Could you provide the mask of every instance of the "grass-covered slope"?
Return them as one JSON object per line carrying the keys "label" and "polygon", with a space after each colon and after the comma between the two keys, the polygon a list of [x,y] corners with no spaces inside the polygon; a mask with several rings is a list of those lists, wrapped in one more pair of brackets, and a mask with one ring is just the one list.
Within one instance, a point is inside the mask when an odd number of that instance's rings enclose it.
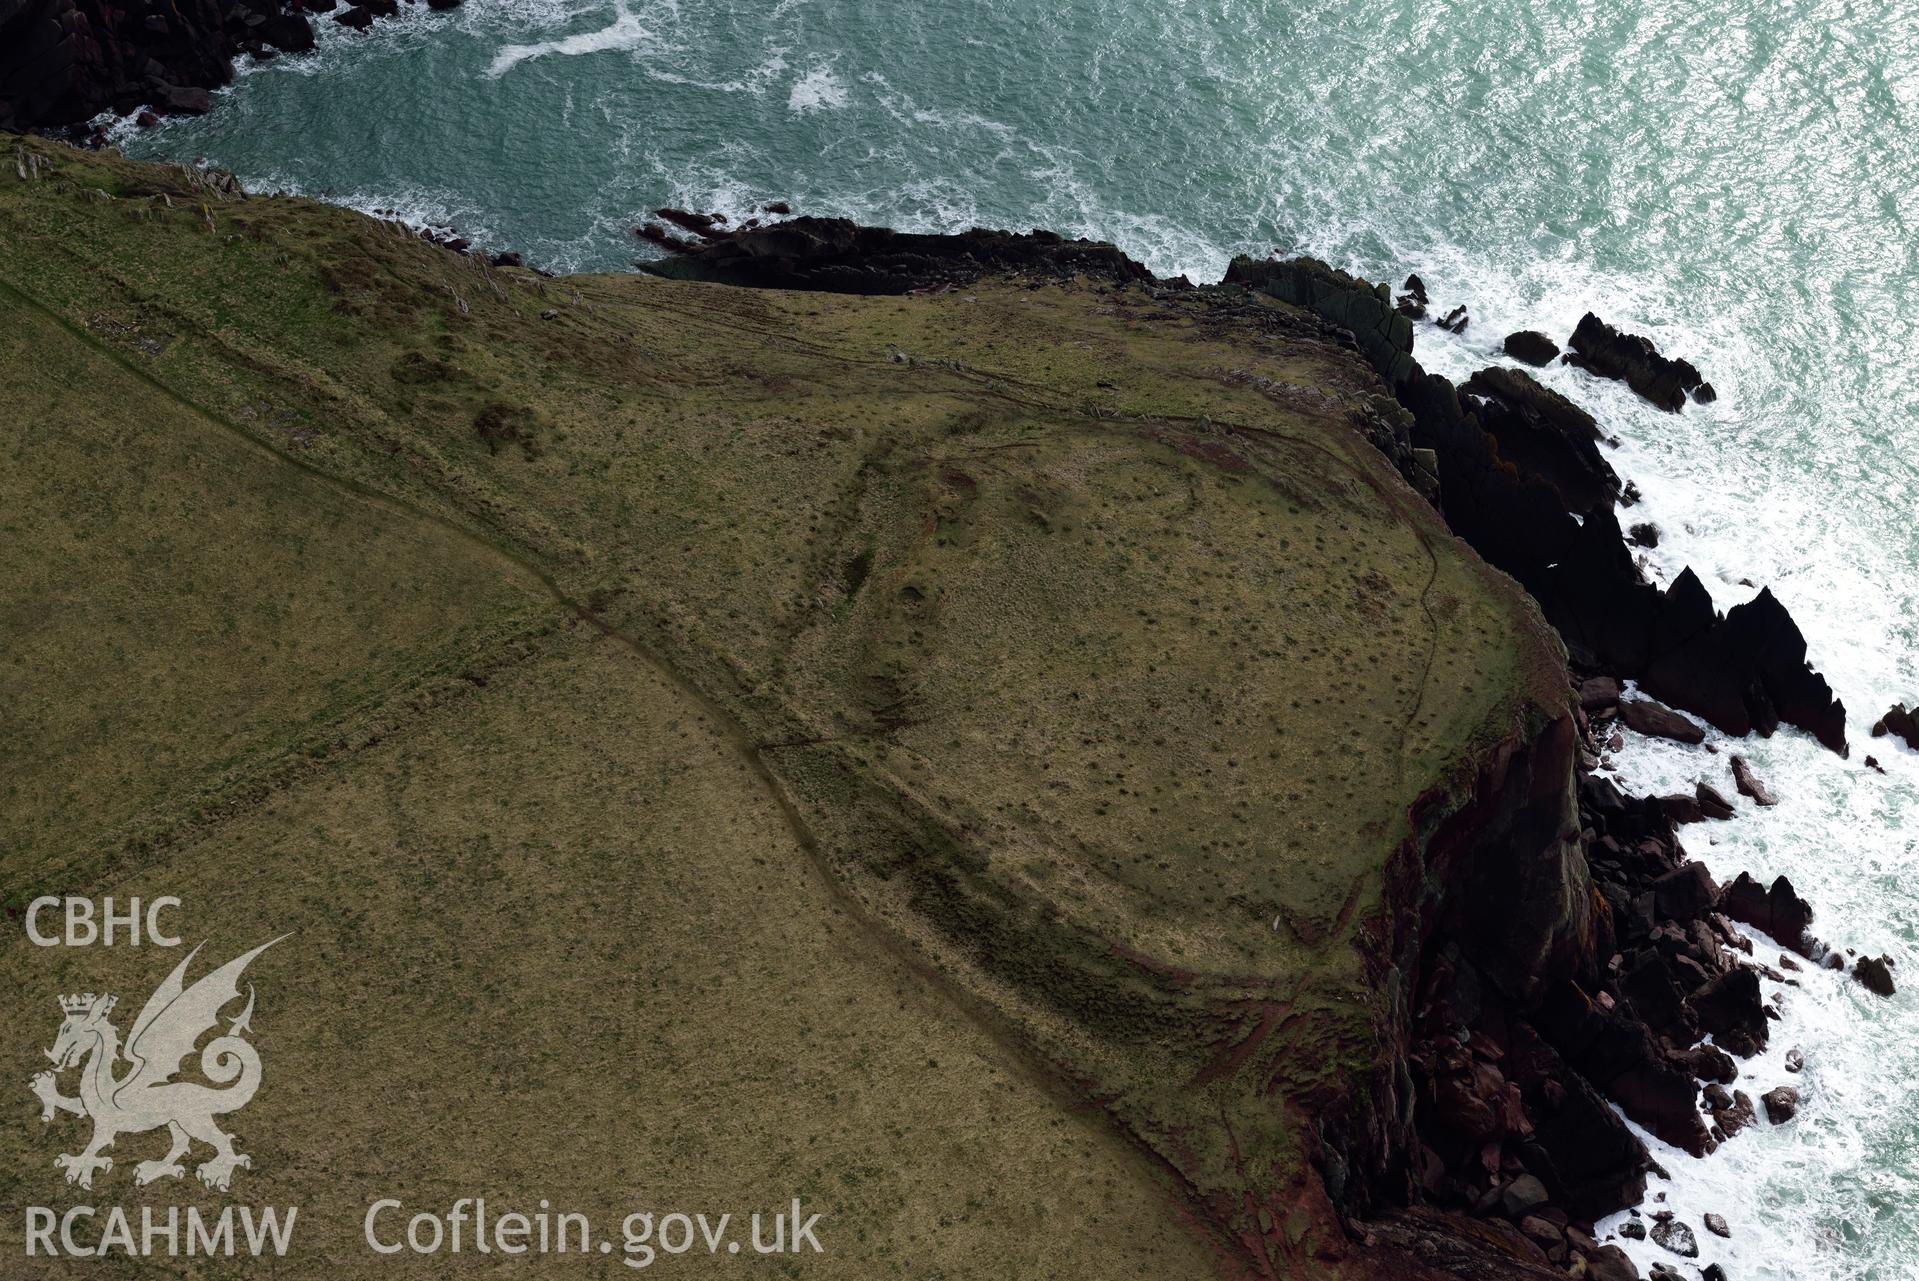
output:
{"label": "grass-covered slope", "polygon": [[[1321,1122],[1359,1112],[1403,995],[1381,976],[1406,925],[1383,918],[1388,871],[1467,790],[1486,759],[1556,714],[1564,692],[1556,646],[1518,589],[1466,552],[1364,439],[1382,387],[1356,354],[1289,309],[1241,294],[999,281],[931,296],[863,298],[484,268],[371,219],[304,201],[239,197],[201,175],[28,142],[0,179],[0,403],[7,405],[4,704],[10,709],[0,888],[12,908],[43,892],[180,894],[189,930],[227,952],[293,930],[258,966],[270,1083],[244,1115],[258,1155],[247,1198],[308,1205],[324,1254],[287,1275],[406,1274],[355,1245],[365,1201],[516,1187],[597,1207],[747,1208],[799,1194],[826,1215],[821,1276],[1182,1276],[1340,1270],[1314,1164]],[[52,1041],[55,991],[112,984],[130,1002],[161,976],[151,954],[36,950],[14,931],[0,991],[11,1024]],[[59,1192],[52,1135],[0,1166],[7,1201],[44,1203]]]}

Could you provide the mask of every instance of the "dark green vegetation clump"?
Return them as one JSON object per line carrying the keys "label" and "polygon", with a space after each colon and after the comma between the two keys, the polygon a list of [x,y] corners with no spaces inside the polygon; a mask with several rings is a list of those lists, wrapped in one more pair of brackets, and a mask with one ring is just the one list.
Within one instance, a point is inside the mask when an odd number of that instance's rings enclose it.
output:
{"label": "dark green vegetation clump", "polygon": [[[615,1220],[639,1187],[655,1207],[820,1209],[834,1276],[1187,1276],[1244,1269],[1249,1250],[1296,1276],[1327,1271],[1312,1244],[1329,1213],[1302,1190],[1317,1119],[1357,1109],[1399,998],[1378,976],[1387,878],[1494,754],[1564,697],[1557,647],[1518,590],[1467,552],[1366,441],[1380,381],[1350,349],[1309,329],[1220,318],[1209,295],[1161,296],[1147,286],[982,284],[936,296],[864,298],[493,269],[346,210],[213,192],[197,174],[41,145],[37,180],[0,179],[0,389],[11,408],[0,571],[12,585],[0,698],[14,719],[0,785],[0,893],[12,907],[41,892],[180,894],[192,929],[233,946],[293,930],[251,973],[275,1003],[270,1085],[250,1108],[250,1200],[304,1206],[330,1275],[407,1275],[407,1259],[370,1259],[354,1235],[366,1201],[419,1188],[523,1189]],[[149,960],[36,951],[13,934],[0,995],[12,1026],[35,1027],[49,992],[152,983]],[[44,1151],[18,1146],[3,1176],[32,1200],[58,1179]]]}
{"label": "dark green vegetation clump", "polygon": [[538,457],[541,451],[539,439],[540,428],[535,412],[529,407],[492,400],[482,406],[474,416],[474,431],[488,447],[489,451],[496,454],[505,446],[516,446],[528,460]]}

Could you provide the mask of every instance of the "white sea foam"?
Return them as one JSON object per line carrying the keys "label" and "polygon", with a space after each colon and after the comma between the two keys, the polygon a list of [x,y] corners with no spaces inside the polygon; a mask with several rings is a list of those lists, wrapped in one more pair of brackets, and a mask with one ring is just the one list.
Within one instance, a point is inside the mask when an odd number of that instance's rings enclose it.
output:
{"label": "white sea foam", "polygon": [[849,103],[849,91],[843,80],[829,66],[814,66],[793,83],[788,100],[788,110],[797,115],[844,108]]}
{"label": "white sea foam", "polygon": [[623,2],[615,5],[615,18],[609,25],[593,31],[577,33],[554,39],[522,44],[510,44],[500,49],[485,72],[486,78],[497,79],[524,62],[550,56],[575,57],[610,51],[633,51],[659,46],[659,37],[654,30],[644,25]]}

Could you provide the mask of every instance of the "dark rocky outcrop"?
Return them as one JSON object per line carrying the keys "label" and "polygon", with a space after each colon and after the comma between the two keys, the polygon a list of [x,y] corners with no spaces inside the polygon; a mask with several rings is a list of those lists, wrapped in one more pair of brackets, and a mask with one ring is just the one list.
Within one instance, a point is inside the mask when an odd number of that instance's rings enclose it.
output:
{"label": "dark rocky outcrop", "polygon": [[1701,1031],[1713,1036],[1717,1044],[1742,1057],[1750,1057],[1765,1049],[1768,1037],[1768,1025],[1756,970],[1743,966],[1732,969],[1712,980],[1688,999]]}
{"label": "dark rocky outcrop", "polygon": [[1082,275],[1113,281],[1153,281],[1149,271],[1108,243],[1066,239],[1044,230],[1025,233],[979,229],[956,235],[916,234],[858,225],[848,220],[801,217],[762,226],[725,230],[712,220],[702,231],[695,221],[706,216],[682,214],[673,220],[699,240],[660,239],[676,255],[645,266],[660,275],[750,286],[866,294],[899,294],[918,290],[972,284],[988,273],[1064,279]]}
{"label": "dark rocky outcrop", "polygon": [[1720,893],[1717,909],[1729,918],[1763,931],[1781,945],[1801,956],[1811,958],[1816,944],[1807,933],[1814,915],[1811,907],[1797,895],[1788,879],[1783,876],[1776,878],[1769,889],[1764,889],[1749,875],[1743,872]]}
{"label": "dark rocky outcrop", "polygon": [[1835,751],[1845,752],[1844,710],[1825,681],[1806,661],[1806,641],[1787,611],[1767,589],[1720,617],[1712,612],[1709,602],[1700,610],[1702,590],[1695,579],[1682,590],[1678,580],[1668,595],[1673,623],[1686,632],[1682,640],[1650,660],[1641,679],[1646,691],[1702,716],[1730,734],[1771,733],[1783,722],[1800,725]]}
{"label": "dark rocky outcrop", "polygon": [[[1438,464],[1441,509],[1451,527],[1491,563],[1512,575],[1528,589],[1560,632],[1576,665],[1588,671],[1638,680],[1649,693],[1732,734],[1773,733],[1782,722],[1804,727],[1835,751],[1845,751],[1844,707],[1806,661],[1805,638],[1769,590],[1721,615],[1697,576],[1687,569],[1664,591],[1646,581],[1622,533],[1613,499],[1628,496],[1618,489],[1580,509],[1569,498],[1593,498],[1590,474],[1585,488],[1568,483],[1568,456],[1557,448],[1539,462],[1539,425],[1508,443],[1488,421],[1503,423],[1509,436],[1541,402],[1513,390],[1521,371],[1477,375],[1467,390],[1422,369],[1413,357],[1413,323],[1391,305],[1390,292],[1309,259],[1260,262],[1241,257],[1230,265],[1225,282],[1260,290],[1343,327],[1413,417],[1412,444],[1432,451]],[[1633,342],[1620,345],[1583,323],[1591,351],[1646,356]],[[1687,380],[1677,361],[1655,366],[1640,361],[1653,377]],[[1553,444],[1570,447],[1560,419]]]}
{"label": "dark rocky outcrop", "polygon": [[1600,712],[1617,707],[1621,702],[1622,687],[1617,679],[1607,676],[1595,676],[1583,680],[1578,687],[1577,693],[1581,708],[1588,713]]}
{"label": "dark rocky outcrop", "polygon": [[1880,996],[1891,997],[1895,990],[1889,957],[1860,957],[1854,965],[1853,976],[1856,981]]}
{"label": "dark rocky outcrop", "polygon": [[1770,807],[1777,804],[1777,799],[1768,787],[1753,771],[1744,756],[1735,754],[1731,759],[1731,768],[1735,781],[1736,790],[1762,807]]}
{"label": "dark rocky outcrop", "polygon": [[1798,1091],[1792,1087],[1781,1086],[1762,1094],[1761,1099],[1768,1121],[1774,1124],[1780,1124],[1793,1118],[1797,1114],[1800,1098]]}
{"label": "dark rocky outcrop", "polygon": [[[1617,330],[1591,313],[1585,313],[1571,337],[1566,362],[1605,378],[1625,380],[1639,395],[1663,409],[1676,412],[1683,407],[1688,396],[1706,386],[1698,370],[1690,362],[1663,357],[1649,339]],[[1714,397],[1709,393],[1699,399],[1709,400]]]}
{"label": "dark rocky outcrop", "polygon": [[1422,279],[1416,274],[1410,274],[1405,282],[1404,291],[1397,299],[1395,305],[1397,311],[1410,319],[1423,319],[1426,315],[1429,298]]}
{"label": "dark rocky outcrop", "polygon": [[1724,821],[1733,818],[1736,812],[1734,806],[1716,789],[1702,781],[1695,785],[1695,798],[1705,819]]}
{"label": "dark rocky outcrop", "polygon": [[1749,1095],[1740,1090],[1729,1091],[1721,1082],[1706,1086],[1702,1094],[1702,1101],[1713,1117],[1714,1138],[1723,1143],[1754,1123],[1756,1119],[1755,1107]]}
{"label": "dark rocky outcrop", "polygon": [[1893,705],[1883,717],[1873,725],[1871,732],[1875,738],[1893,734],[1901,738],[1911,747],[1919,749],[1919,715],[1901,703]]}
{"label": "dark rocky outcrop", "polygon": [[[1410,1067],[1418,1089],[1419,1154],[1414,1171],[1422,1196],[1436,1207],[1505,1220],[1555,1261],[1583,1258],[1588,1275],[1633,1275],[1588,1242],[1595,1218],[1640,1199],[1651,1160],[1609,1104],[1666,1141],[1700,1156],[1754,1122],[1755,1102],[1727,1085],[1739,1074],[1733,1058],[1763,1051],[1770,1030],[1757,969],[1740,954],[1750,946],[1720,913],[1729,901],[1748,904],[1756,884],[1746,875],[1721,892],[1704,866],[1686,858],[1660,801],[1624,796],[1608,779],[1587,773],[1577,779],[1578,820],[1595,915],[1588,953],[1489,946],[1479,936],[1487,901],[1501,901],[1495,875],[1455,874],[1449,894],[1464,901],[1437,922],[1416,1006]],[[1594,749],[1619,696],[1616,682],[1590,678],[1572,686],[1578,704],[1594,716],[1584,729],[1586,750]],[[1775,895],[1758,894],[1756,914],[1776,928],[1810,917],[1783,881]],[[1503,901],[1536,904],[1514,914],[1536,918],[1550,899],[1533,888]],[[1655,1229],[1678,1250],[1688,1244],[1680,1225]]]}
{"label": "dark rocky outcrop", "polygon": [[1504,339],[1503,350],[1507,355],[1530,365],[1542,367],[1548,365],[1560,355],[1561,350],[1558,344],[1545,335],[1536,331],[1526,330],[1510,334]]}
{"label": "dark rocky outcrop", "polygon": [[1597,449],[1602,436],[1593,417],[1523,371],[1491,366],[1473,375],[1459,390],[1461,398],[1474,410],[1502,459],[1550,484],[1567,511],[1584,511],[1619,500],[1622,482]]}
{"label": "dark rocky outcrop", "polygon": [[[160,6],[127,5],[103,0],[0,0],[0,130],[56,129],[80,124],[105,111],[127,114],[146,106],[159,113],[202,113],[210,107],[209,91],[232,81],[234,59],[244,53],[270,58],[275,51],[295,53],[312,49],[315,37],[306,10],[329,10],[332,4],[303,4],[298,0],[171,0]],[[396,0],[379,0],[373,7],[352,9],[370,22],[375,14],[397,12]]]}
{"label": "dark rocky outcrop", "polygon": [[1620,718],[1627,727],[1643,735],[1664,738],[1687,744],[1696,744],[1704,742],[1705,734],[1694,722],[1655,700],[1635,698],[1620,702]]}

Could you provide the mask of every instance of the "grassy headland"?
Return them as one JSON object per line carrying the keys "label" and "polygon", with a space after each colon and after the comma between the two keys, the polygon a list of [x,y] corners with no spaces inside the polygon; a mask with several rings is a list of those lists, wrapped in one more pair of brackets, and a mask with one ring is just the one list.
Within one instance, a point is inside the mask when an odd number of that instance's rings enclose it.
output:
{"label": "grassy headland", "polygon": [[[287,1275],[436,1275],[429,1260],[374,1259],[358,1244],[359,1214],[379,1194],[437,1206],[471,1190],[521,1190],[616,1219],[622,1207],[746,1209],[800,1196],[823,1214],[828,1253],[801,1270],[839,1276],[1312,1275],[1340,1270],[1313,1161],[1322,1121],[1354,1112],[1403,997],[1378,977],[1388,866],[1466,794],[1483,761],[1563,708],[1559,648],[1529,600],[1460,544],[1363,437],[1384,388],[1357,354],[1283,305],[1242,293],[999,280],[931,296],[866,298],[490,268],[371,219],[301,199],[243,198],[200,174],[25,141],[0,186],[0,391],[13,414],[4,477],[8,736],[0,894],[14,911],[38,893],[174,894],[221,957],[292,930],[257,966],[269,1084],[245,1113],[247,1199],[305,1206],[313,1247]],[[129,1001],[162,976],[152,953],[37,950],[13,931],[0,996],[12,1025],[51,1041],[54,992],[112,984]],[[53,1142],[21,1144],[0,1169],[8,1202],[54,1204]]]}

